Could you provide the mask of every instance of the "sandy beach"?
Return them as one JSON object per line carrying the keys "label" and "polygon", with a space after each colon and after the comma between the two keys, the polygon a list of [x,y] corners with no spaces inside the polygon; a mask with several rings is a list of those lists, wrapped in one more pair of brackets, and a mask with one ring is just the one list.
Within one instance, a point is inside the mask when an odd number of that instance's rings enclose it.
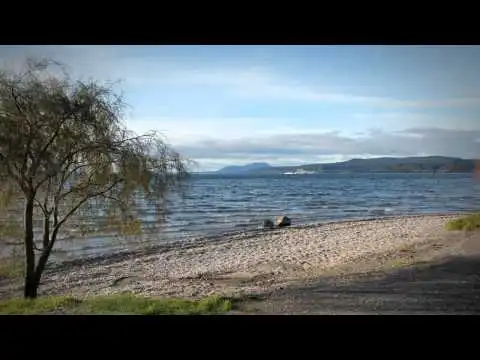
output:
{"label": "sandy beach", "polygon": [[[47,269],[42,280],[39,294],[69,294],[81,296],[118,293],[127,291],[145,295],[196,298],[213,294],[236,296],[269,292],[283,288],[293,282],[312,280],[337,267],[356,262],[388,256],[392,257],[410,247],[431,243],[444,239],[448,232],[444,228],[446,223],[457,215],[428,215],[361,221],[353,221],[285,228],[261,232],[251,235],[234,235],[213,241],[173,246],[168,248],[107,257],[99,261],[76,262]],[[18,287],[2,286],[0,296],[5,297],[19,291]]]}

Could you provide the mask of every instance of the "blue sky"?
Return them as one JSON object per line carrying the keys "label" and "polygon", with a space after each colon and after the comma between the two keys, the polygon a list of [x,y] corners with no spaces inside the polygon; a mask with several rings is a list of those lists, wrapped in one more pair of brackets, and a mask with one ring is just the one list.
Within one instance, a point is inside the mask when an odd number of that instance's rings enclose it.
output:
{"label": "blue sky", "polygon": [[339,161],[361,157],[428,155],[446,155],[472,158],[480,156],[480,124],[478,117],[480,106],[480,46],[239,46],[0,46],[0,66],[15,66],[27,56],[47,56],[65,63],[73,75],[84,78],[92,77],[103,81],[122,80],[120,85],[130,106],[125,119],[128,127],[140,133],[153,129],[160,131],[175,148],[199,164],[198,170],[213,170],[226,165],[263,161],[273,164],[292,164]]}

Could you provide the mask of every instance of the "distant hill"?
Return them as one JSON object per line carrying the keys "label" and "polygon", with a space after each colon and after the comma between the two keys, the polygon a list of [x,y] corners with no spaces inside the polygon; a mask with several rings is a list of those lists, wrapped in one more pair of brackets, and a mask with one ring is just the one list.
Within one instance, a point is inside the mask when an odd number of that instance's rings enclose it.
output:
{"label": "distant hill", "polygon": [[253,163],[241,166],[228,166],[216,171],[215,173],[222,174],[244,174],[252,172],[255,172],[272,168],[272,166],[267,163],[261,162],[257,162],[259,163]]}
{"label": "distant hill", "polygon": [[472,172],[475,167],[475,160],[438,156],[428,156],[424,157],[414,157],[394,158],[390,157],[367,159],[354,159],[343,162],[320,164],[310,164],[306,165],[274,167],[266,163],[254,163],[241,166],[228,166],[215,172],[218,174],[239,174],[272,175],[286,173],[291,173],[300,170],[320,173],[325,172]]}

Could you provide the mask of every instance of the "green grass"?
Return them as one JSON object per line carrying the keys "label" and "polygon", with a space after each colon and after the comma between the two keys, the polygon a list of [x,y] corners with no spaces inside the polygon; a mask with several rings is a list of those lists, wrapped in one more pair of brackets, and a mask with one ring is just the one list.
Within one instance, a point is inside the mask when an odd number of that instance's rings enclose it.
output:
{"label": "green grass", "polygon": [[406,267],[410,265],[411,265],[411,261],[408,259],[396,259],[392,261],[390,265],[391,265],[391,267],[395,269],[400,268]]}
{"label": "green grass", "polygon": [[56,310],[66,314],[110,314],[153,315],[188,315],[217,314],[224,313],[230,310],[232,305],[229,300],[218,297],[209,297],[199,300],[165,299],[138,296],[131,294],[120,294],[116,295],[92,297],[85,299],[78,299],[71,297],[59,296],[51,297],[53,296],[42,297],[32,300],[18,298],[2,301],[0,301],[0,314],[41,314],[50,313]]}
{"label": "green grass", "polygon": [[456,219],[451,221],[446,224],[446,229],[451,231],[456,230],[464,230],[469,231],[480,230],[480,214],[473,214],[467,216]]}

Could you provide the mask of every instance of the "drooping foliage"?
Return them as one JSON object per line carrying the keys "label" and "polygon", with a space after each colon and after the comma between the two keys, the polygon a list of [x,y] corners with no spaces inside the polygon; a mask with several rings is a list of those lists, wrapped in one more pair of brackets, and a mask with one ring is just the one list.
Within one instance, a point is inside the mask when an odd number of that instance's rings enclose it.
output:
{"label": "drooping foliage", "polygon": [[[125,104],[121,96],[114,91],[112,86],[104,85],[97,81],[74,81],[62,71],[62,67],[51,61],[28,60],[25,68],[19,71],[0,71],[0,195],[2,209],[23,212],[23,244],[25,248],[25,297],[35,297],[39,281],[62,225],[76,214],[101,210],[108,213],[109,221],[103,225],[111,231],[138,232],[140,219],[137,212],[140,200],[161,214],[165,206],[164,199],[169,190],[175,190],[187,173],[187,162],[154,132],[138,135],[128,130],[121,121]],[[34,217],[41,216],[43,223],[41,235],[34,230]]]}

